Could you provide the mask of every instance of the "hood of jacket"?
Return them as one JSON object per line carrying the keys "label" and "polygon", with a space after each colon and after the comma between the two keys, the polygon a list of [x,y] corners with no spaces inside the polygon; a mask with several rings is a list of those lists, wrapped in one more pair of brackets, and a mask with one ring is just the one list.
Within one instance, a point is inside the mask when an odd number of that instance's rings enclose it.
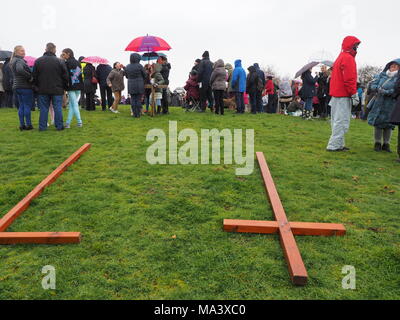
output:
{"label": "hood of jacket", "polygon": [[254,66],[250,66],[248,69],[249,72],[252,73],[257,72],[256,68]]}
{"label": "hood of jacket", "polygon": [[255,63],[254,66],[257,71],[261,70],[259,64],[257,63]]}
{"label": "hood of jacket", "polygon": [[229,63],[228,62],[225,66],[225,69],[229,71],[233,71],[233,66]]}
{"label": "hood of jacket", "polygon": [[141,57],[140,55],[136,53],[132,53],[130,57],[130,61],[132,64],[137,63],[139,63],[141,61]]}
{"label": "hood of jacket", "polygon": [[243,67],[242,66],[242,61],[239,59],[235,61],[235,68]]}
{"label": "hood of jacket", "polygon": [[357,52],[354,48],[356,45],[361,43],[361,41],[357,38],[353,36],[347,36],[343,41],[342,46],[342,50],[343,52],[347,52],[354,56],[358,55],[357,54]]}
{"label": "hood of jacket", "polygon": [[383,72],[387,72],[392,64],[395,63],[399,65],[400,67],[400,58],[396,59],[395,59],[391,61],[388,63],[383,71]]}
{"label": "hood of jacket", "polygon": [[219,68],[225,68],[225,64],[223,60],[221,59],[220,59],[216,61],[214,65],[214,69]]}

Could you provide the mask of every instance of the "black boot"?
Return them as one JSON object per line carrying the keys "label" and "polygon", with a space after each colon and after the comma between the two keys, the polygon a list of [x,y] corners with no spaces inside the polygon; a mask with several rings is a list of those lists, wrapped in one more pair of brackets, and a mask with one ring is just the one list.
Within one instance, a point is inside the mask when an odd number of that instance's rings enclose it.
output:
{"label": "black boot", "polygon": [[29,131],[34,130],[33,126],[31,125],[29,126],[27,126],[25,130]]}
{"label": "black boot", "polygon": [[376,144],[375,142],[375,146],[374,149],[377,153],[378,152],[382,151],[382,144],[377,142]]}
{"label": "black boot", "polygon": [[390,144],[384,144],[382,147],[382,151],[385,151],[389,153],[392,153],[390,146]]}
{"label": "black boot", "polygon": [[24,131],[28,129],[27,128],[24,124],[24,126],[20,127],[19,128],[20,131]]}

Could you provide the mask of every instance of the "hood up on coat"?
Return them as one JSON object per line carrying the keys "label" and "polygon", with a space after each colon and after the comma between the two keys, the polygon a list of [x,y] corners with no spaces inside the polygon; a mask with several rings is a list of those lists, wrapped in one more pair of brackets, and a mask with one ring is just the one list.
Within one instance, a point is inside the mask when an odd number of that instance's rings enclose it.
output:
{"label": "hood up on coat", "polygon": [[391,61],[388,63],[383,71],[383,72],[387,72],[392,64],[396,63],[397,64],[400,66],[400,58],[396,59],[395,59]]}
{"label": "hood up on coat", "polygon": [[219,68],[225,68],[225,64],[223,60],[221,59],[220,59],[216,61],[214,65],[214,69]]}
{"label": "hood up on coat", "polygon": [[229,71],[233,71],[233,66],[229,63],[228,62],[225,66],[225,69]]}
{"label": "hood up on coat", "polygon": [[140,55],[136,53],[132,53],[130,57],[130,63],[134,64],[135,63],[139,63],[141,61],[141,57]]}
{"label": "hood up on coat", "polygon": [[259,65],[260,64],[256,63],[253,65],[257,71],[261,70]]}
{"label": "hood up on coat", "polygon": [[208,51],[205,51],[202,56],[204,59],[210,59],[210,55]]}
{"label": "hood up on coat", "polygon": [[239,59],[235,61],[235,68],[243,67],[242,66],[242,61]]}
{"label": "hood up on coat", "polygon": [[342,46],[342,50],[343,52],[347,52],[354,56],[354,58],[357,54],[356,46],[360,44],[361,42],[359,39],[353,36],[347,36],[343,41]]}
{"label": "hood up on coat", "polygon": [[250,66],[248,69],[249,72],[252,73],[257,72],[256,68],[254,66]]}

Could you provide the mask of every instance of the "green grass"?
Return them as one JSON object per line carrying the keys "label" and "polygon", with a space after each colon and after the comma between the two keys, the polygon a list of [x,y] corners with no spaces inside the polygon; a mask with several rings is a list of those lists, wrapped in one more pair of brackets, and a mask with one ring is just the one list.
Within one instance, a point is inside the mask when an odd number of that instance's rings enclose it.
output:
{"label": "green grass", "polygon": [[[131,119],[128,108],[124,107],[121,115],[82,112],[84,127],[57,133],[54,128],[42,134],[37,131],[19,133],[16,110],[0,110],[0,213],[5,214],[73,152],[85,143],[91,142],[93,147],[54,184],[46,190],[8,230],[13,232],[80,231],[84,236],[81,245],[49,246],[0,246],[0,299],[400,299],[400,168],[393,155],[372,152],[372,128],[360,121],[353,121],[347,140],[352,152],[335,154],[324,152],[330,133],[329,123],[320,121],[307,122],[278,115],[238,116],[228,113],[224,118],[209,114],[186,114],[175,108],[168,117]],[[146,142],[147,131],[154,128],[168,129],[168,120],[177,120],[179,129],[248,128],[256,131],[256,150],[265,153],[290,221],[344,223],[348,229],[348,235],[342,238],[296,237],[310,278],[309,286],[297,289],[291,283],[278,236],[246,235],[223,233],[222,219],[274,220],[266,197],[258,167],[250,177],[235,177],[235,166],[148,166],[145,153],[151,143]],[[57,269],[57,291],[44,291],[41,286],[41,268],[50,264]],[[357,291],[342,290],[342,269],[346,264],[357,268]],[[38,111],[32,116],[37,127]]]}

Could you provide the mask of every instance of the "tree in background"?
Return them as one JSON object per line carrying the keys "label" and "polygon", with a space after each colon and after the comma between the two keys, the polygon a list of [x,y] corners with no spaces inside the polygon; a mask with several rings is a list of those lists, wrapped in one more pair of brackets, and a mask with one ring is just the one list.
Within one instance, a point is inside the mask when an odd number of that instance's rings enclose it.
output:
{"label": "tree in background", "polygon": [[366,64],[359,68],[358,72],[359,80],[359,81],[363,87],[365,87],[373,80],[374,76],[382,72],[383,67],[368,65]]}

